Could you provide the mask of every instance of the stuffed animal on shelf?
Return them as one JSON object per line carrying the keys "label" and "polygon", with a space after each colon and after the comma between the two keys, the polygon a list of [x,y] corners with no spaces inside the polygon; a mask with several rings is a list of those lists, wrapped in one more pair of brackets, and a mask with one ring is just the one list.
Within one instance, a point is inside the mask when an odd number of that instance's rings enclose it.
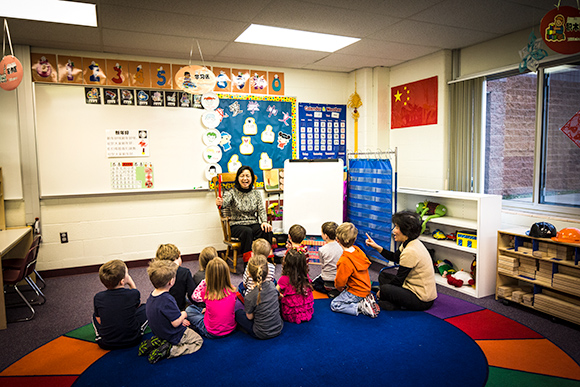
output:
{"label": "stuffed animal on shelf", "polygon": [[429,215],[423,222],[422,226],[421,233],[424,233],[427,223],[430,219],[443,216],[447,214],[447,208],[443,205],[433,202],[427,201],[418,203],[416,206],[416,211],[421,217],[421,218],[425,215]]}
{"label": "stuffed animal on shelf", "polygon": [[475,282],[470,274],[466,272],[462,270],[458,271],[451,275],[447,275],[447,280],[448,284],[457,287],[461,287],[465,285],[469,285],[474,286]]}
{"label": "stuffed animal on shelf", "polygon": [[435,264],[436,268],[443,278],[445,278],[449,275],[451,275],[455,273],[457,271],[453,268],[453,264],[448,260],[437,260]]}

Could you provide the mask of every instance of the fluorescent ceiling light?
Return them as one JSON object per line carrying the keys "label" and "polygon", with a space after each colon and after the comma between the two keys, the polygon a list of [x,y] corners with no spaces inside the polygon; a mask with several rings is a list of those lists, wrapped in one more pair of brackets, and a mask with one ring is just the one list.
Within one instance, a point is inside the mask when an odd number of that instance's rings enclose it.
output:
{"label": "fluorescent ceiling light", "polygon": [[11,18],[41,21],[97,27],[96,6],[95,4],[82,3],[70,1],[48,0],[0,0],[0,16]]}
{"label": "fluorescent ceiling light", "polygon": [[334,52],[360,40],[361,39],[355,38],[325,34],[267,26],[252,24],[234,41],[239,42],[265,45],[328,52]]}

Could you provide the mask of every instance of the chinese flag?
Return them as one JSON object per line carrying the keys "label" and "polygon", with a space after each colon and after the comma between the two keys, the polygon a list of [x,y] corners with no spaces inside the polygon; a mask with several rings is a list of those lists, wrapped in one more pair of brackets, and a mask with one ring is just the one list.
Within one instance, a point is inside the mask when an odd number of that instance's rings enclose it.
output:
{"label": "chinese flag", "polygon": [[436,124],[437,122],[438,77],[433,77],[391,88],[391,129]]}

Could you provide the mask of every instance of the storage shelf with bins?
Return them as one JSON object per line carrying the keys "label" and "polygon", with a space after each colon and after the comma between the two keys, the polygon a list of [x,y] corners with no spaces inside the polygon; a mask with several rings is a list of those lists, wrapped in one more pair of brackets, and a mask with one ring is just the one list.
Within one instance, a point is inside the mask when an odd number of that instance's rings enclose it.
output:
{"label": "storage shelf with bins", "polygon": [[525,229],[498,231],[497,274],[496,300],[505,300],[521,304],[548,314],[580,325],[580,244],[574,244],[554,241],[549,238],[536,238],[525,235]]}
{"label": "storage shelf with bins", "polygon": [[447,259],[452,262],[457,270],[471,271],[471,263],[475,257],[476,265],[475,287],[468,286],[454,287],[448,284],[446,279],[436,272],[436,283],[441,285],[478,298],[494,294],[495,290],[496,270],[497,232],[501,224],[501,197],[497,195],[491,195],[450,191],[401,188],[397,190],[397,211],[406,210],[415,211],[417,204],[426,200],[444,205],[447,209],[446,216],[430,219],[427,224],[431,232],[440,228],[445,234],[456,233],[460,231],[471,231],[477,233],[477,244],[475,248],[458,245],[454,240],[437,240],[429,234],[423,234],[419,238],[427,248],[435,250],[435,260],[442,260]]}

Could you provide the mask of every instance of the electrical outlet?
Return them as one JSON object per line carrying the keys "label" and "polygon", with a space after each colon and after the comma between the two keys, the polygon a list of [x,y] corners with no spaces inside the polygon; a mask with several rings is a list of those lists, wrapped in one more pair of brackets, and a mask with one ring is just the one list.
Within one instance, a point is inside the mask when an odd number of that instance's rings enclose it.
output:
{"label": "electrical outlet", "polygon": [[60,236],[61,243],[68,243],[68,233],[66,232],[62,232],[61,231]]}

